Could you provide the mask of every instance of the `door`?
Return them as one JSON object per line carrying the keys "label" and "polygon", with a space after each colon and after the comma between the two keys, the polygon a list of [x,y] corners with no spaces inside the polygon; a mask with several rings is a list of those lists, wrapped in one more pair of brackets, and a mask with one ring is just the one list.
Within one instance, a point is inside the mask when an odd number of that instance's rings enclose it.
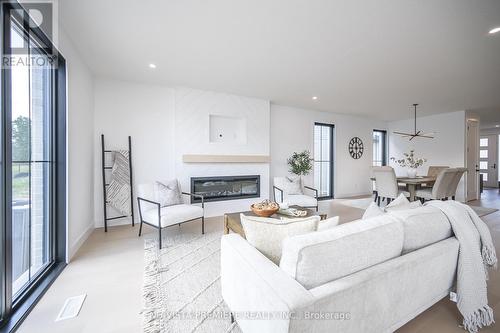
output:
{"label": "door", "polygon": [[479,125],[477,121],[472,120],[468,120],[467,123],[467,201],[476,200],[479,198],[479,151]]}
{"label": "door", "polygon": [[479,153],[480,157],[479,168],[481,173],[483,177],[483,185],[486,187],[498,187],[498,162],[497,135],[483,135],[480,139],[480,149]]}

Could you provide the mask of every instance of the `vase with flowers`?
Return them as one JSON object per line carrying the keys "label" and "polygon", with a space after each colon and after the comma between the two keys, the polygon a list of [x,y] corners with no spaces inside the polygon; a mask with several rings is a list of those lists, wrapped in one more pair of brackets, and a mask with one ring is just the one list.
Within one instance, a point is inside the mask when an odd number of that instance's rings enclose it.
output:
{"label": "vase with flowers", "polygon": [[411,149],[409,153],[403,153],[404,157],[401,159],[396,159],[395,157],[391,157],[391,161],[392,161],[399,165],[399,166],[407,168],[407,176],[410,178],[415,178],[417,174],[417,168],[423,165],[427,160],[428,159],[423,158],[419,158],[415,157],[414,152],[415,151]]}

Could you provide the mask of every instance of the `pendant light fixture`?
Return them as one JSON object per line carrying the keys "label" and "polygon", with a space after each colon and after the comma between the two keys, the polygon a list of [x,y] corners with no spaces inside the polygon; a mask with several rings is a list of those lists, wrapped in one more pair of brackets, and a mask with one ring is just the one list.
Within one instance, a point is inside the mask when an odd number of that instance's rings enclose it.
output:
{"label": "pendant light fixture", "polygon": [[434,138],[434,133],[424,133],[420,130],[417,131],[417,108],[418,104],[413,104],[414,110],[414,131],[413,133],[409,133],[394,131],[393,133],[401,136],[405,138],[409,138],[409,142],[410,141],[417,137],[426,138],[430,138],[430,139]]}

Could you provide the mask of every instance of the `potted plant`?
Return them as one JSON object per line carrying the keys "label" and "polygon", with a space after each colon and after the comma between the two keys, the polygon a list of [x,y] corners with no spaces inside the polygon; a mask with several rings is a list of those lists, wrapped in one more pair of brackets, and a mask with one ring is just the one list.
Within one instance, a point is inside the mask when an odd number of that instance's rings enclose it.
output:
{"label": "potted plant", "polygon": [[391,157],[391,160],[395,162],[397,164],[402,167],[406,167],[407,169],[407,174],[409,178],[415,178],[417,174],[417,168],[423,165],[427,160],[428,159],[422,158],[416,158],[414,154],[414,150],[410,150],[410,152],[408,153],[403,153],[404,157],[401,159],[396,159],[395,157]]}
{"label": "potted plant", "polygon": [[305,150],[301,152],[294,152],[291,157],[287,159],[287,163],[289,167],[289,172],[298,176],[300,179],[302,175],[308,175],[311,171],[313,167],[313,161],[308,150]]}

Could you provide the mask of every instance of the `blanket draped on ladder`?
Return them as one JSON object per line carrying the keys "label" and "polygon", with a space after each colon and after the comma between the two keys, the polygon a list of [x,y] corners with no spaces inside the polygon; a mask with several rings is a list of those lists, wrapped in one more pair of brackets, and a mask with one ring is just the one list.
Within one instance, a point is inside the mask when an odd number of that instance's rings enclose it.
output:
{"label": "blanket draped on ladder", "polygon": [[129,216],[131,215],[130,195],[130,176],[129,153],[127,149],[113,152],[114,163],[111,172],[111,180],[107,192],[107,200],[110,205],[124,215]]}
{"label": "blanket draped on ladder", "polygon": [[494,245],[488,227],[469,206],[455,201],[432,201],[425,204],[440,209],[447,217],[452,227],[452,229],[459,243],[459,251],[457,271],[457,306],[463,317],[463,326],[468,332],[475,333],[482,327],[489,326],[495,322],[492,308],[488,305],[487,290],[488,268],[497,268],[497,259]]}

